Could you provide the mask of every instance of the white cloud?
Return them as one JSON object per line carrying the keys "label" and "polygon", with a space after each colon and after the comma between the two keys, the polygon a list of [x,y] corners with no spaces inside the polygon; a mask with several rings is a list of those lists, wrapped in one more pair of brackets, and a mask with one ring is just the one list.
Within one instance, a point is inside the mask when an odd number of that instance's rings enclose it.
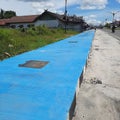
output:
{"label": "white cloud", "polygon": [[108,15],[111,15],[111,19],[113,19],[113,13],[114,15],[114,19],[116,20],[120,20],[120,11],[113,11],[108,13],[110,14]]}
{"label": "white cloud", "polygon": [[[31,2],[32,6],[38,10],[39,12],[43,12],[45,8],[46,9],[47,9],[54,12],[58,11],[60,8],[64,8],[65,2],[65,0],[60,0],[62,1],[58,0],[33,0],[35,1],[31,0],[20,0],[22,1],[26,1]],[[77,4],[78,5],[80,6],[80,9],[101,9],[105,8],[106,4],[107,6],[107,1],[109,0],[68,0],[67,2],[68,6]]]}
{"label": "white cloud", "polygon": [[120,12],[118,12],[115,16],[116,21],[117,20],[120,20]]}
{"label": "white cloud", "polygon": [[88,15],[90,16],[85,16],[84,18],[86,22],[90,25],[100,25],[102,22],[98,20],[97,21],[97,16],[95,15]]}
{"label": "white cloud", "polygon": [[81,0],[80,7],[82,9],[104,9],[108,2],[108,0]]}
{"label": "white cloud", "polygon": [[91,14],[93,15],[89,15],[89,18],[96,18],[98,16]]}
{"label": "white cloud", "polygon": [[116,0],[119,2],[120,4],[120,0]]}
{"label": "white cloud", "polygon": [[[29,9],[35,8],[33,9],[37,11],[40,13],[41,13],[45,10],[43,9],[48,9],[49,11],[56,12],[62,12],[62,13],[64,12],[65,0],[3,0],[6,1],[18,1],[22,3],[26,2],[32,5],[32,8]],[[107,4],[108,0],[67,0],[67,5],[70,6],[76,5],[79,6],[80,9],[101,9],[105,8],[105,7]],[[60,9],[63,9],[63,11],[60,11]],[[120,0],[117,0],[119,1],[120,1]]]}
{"label": "white cloud", "polygon": [[39,2],[31,2],[32,6],[40,12],[38,13],[42,13],[45,9],[49,9],[47,10],[54,12],[58,12],[60,8],[62,8],[64,4],[64,1],[52,0],[42,1],[42,0]]}
{"label": "white cloud", "polygon": [[49,9],[50,11],[54,11],[55,12],[56,11],[54,7],[54,4],[50,2],[46,2],[42,1],[43,2],[32,2],[32,6],[36,9],[39,11],[37,12],[41,12],[40,13],[44,11],[45,9]]}

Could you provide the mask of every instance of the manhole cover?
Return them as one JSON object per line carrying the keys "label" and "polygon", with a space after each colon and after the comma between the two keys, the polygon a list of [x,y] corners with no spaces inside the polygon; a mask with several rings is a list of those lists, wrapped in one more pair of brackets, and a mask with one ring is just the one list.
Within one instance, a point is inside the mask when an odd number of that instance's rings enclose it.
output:
{"label": "manhole cover", "polygon": [[50,62],[46,61],[39,61],[35,60],[31,60],[29,61],[25,61],[27,62],[23,64],[19,64],[19,67],[23,67],[34,68],[41,68],[48,64]]}

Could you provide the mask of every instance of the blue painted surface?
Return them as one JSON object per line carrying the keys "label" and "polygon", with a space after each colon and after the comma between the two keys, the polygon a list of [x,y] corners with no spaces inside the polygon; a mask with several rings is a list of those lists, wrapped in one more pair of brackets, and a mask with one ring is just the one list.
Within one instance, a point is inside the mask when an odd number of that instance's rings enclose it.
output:
{"label": "blue painted surface", "polygon": [[[22,54],[5,60],[0,63],[0,120],[66,120],[68,112],[74,96],[78,79],[81,73],[86,62],[87,57],[91,46],[94,35],[94,31],[88,31],[83,33],[63,40],[32,51],[28,52]],[[19,64],[22,64],[30,60],[38,60],[49,61],[49,63],[44,67],[40,69],[28,68],[18,67]]]}

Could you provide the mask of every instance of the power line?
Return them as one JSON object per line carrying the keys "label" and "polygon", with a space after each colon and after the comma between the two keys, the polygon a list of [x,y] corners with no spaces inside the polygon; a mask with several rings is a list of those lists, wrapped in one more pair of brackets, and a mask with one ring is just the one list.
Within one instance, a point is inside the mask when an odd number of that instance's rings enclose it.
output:
{"label": "power line", "polygon": [[112,14],[113,20],[112,19],[113,23],[115,19],[115,15],[119,12],[120,12],[120,11],[112,12],[114,11],[110,12]]}

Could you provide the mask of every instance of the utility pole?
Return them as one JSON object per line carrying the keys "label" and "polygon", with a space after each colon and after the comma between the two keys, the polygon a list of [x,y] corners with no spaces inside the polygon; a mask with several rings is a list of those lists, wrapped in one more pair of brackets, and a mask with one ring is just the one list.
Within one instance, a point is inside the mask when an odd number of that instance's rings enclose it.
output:
{"label": "utility pole", "polygon": [[67,27],[66,29],[67,25],[67,0],[65,0],[65,14],[64,12],[65,18],[65,34],[67,29]]}
{"label": "utility pole", "polygon": [[117,12],[109,12],[111,13],[113,18],[112,21],[112,33],[116,32],[115,31],[115,15],[119,12],[120,12],[120,11],[116,11]]}
{"label": "utility pole", "polygon": [[109,12],[111,13],[113,18],[112,21],[114,24],[115,16],[118,12],[120,12],[120,11],[118,11],[116,12]]}

